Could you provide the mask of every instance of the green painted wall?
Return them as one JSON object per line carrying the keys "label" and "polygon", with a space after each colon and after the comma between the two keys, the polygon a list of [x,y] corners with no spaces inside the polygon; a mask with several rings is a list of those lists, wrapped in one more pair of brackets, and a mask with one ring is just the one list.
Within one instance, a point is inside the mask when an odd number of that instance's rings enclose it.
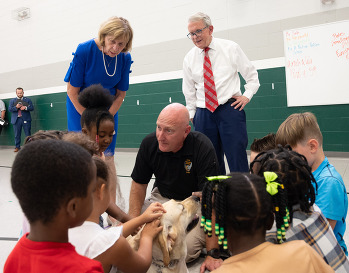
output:
{"label": "green painted wall", "polygon": [[[258,70],[261,87],[246,108],[247,126],[250,144],[254,138],[259,138],[270,132],[275,132],[283,120],[292,113],[310,111],[316,115],[324,137],[324,150],[331,151],[349,152],[349,104],[339,105],[296,107],[287,107],[286,91],[285,68],[280,68]],[[145,135],[155,130],[155,125],[158,114],[164,106],[171,102],[185,103],[181,89],[182,79],[136,84],[131,85],[124,102],[119,113],[119,125],[117,147],[122,148],[138,148],[141,141]],[[32,113],[33,122],[32,127],[32,133],[41,129],[53,129],[66,130],[66,113],[65,106],[66,92],[48,95],[36,96],[31,97],[36,110]],[[14,145],[13,129],[11,125],[4,129],[0,139],[0,145]],[[7,107],[9,100],[4,100]],[[8,120],[10,114],[7,112]],[[271,88],[274,83],[274,89]]]}

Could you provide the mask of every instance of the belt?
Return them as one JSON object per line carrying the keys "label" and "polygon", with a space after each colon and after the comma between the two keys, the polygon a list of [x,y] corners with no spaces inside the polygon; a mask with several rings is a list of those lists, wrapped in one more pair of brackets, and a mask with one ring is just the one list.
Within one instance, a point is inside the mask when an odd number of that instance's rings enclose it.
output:
{"label": "belt", "polygon": [[229,99],[228,99],[227,103],[232,103],[236,101],[236,99],[235,98],[231,98]]}

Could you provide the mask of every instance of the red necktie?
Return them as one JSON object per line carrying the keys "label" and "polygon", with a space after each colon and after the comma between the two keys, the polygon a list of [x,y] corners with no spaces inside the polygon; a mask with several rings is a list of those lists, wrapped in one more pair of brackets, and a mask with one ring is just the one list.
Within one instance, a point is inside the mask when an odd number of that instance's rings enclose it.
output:
{"label": "red necktie", "polygon": [[21,117],[22,115],[21,110],[22,109],[18,108],[18,117]]}
{"label": "red necktie", "polygon": [[203,69],[204,73],[204,80],[205,100],[205,104],[206,108],[212,112],[214,112],[218,106],[218,102],[214,79],[211,67],[211,62],[209,57],[208,52],[210,48],[206,47],[208,48],[205,48],[205,53]]}

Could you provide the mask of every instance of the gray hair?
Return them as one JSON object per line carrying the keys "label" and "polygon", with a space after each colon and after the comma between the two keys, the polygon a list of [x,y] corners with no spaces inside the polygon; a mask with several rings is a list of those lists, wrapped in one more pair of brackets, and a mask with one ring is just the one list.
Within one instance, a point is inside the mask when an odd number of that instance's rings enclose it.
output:
{"label": "gray hair", "polygon": [[189,17],[188,21],[191,22],[203,21],[204,22],[206,26],[211,26],[212,24],[210,17],[207,14],[200,12],[197,13]]}

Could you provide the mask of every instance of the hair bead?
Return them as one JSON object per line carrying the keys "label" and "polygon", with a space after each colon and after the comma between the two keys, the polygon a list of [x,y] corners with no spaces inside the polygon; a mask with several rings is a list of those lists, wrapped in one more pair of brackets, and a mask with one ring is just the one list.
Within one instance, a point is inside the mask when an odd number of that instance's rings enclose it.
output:
{"label": "hair bead", "polygon": [[220,230],[219,224],[217,223],[215,223],[215,235],[219,235],[220,233],[219,228]]}

